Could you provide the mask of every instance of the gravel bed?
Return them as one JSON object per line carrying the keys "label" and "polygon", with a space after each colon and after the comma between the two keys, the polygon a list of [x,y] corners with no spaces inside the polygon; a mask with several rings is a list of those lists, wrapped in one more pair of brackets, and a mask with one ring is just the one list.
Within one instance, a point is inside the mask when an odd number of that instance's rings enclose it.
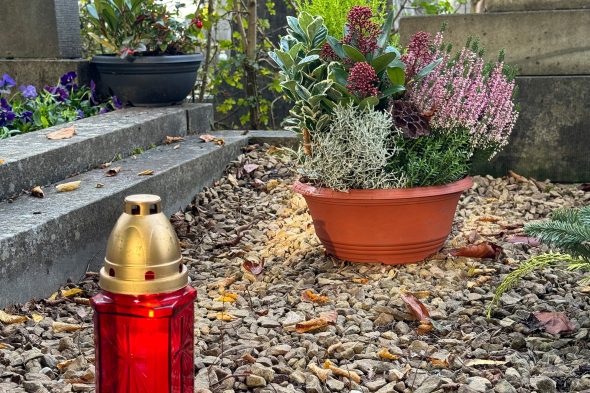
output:
{"label": "gravel bed", "polygon": [[[507,239],[522,232],[522,223],[546,217],[554,208],[588,205],[590,196],[572,185],[543,183],[514,176],[500,179],[476,177],[474,187],[462,197],[451,236],[443,250],[424,263],[402,266],[348,263],[326,256],[317,239],[303,199],[289,190],[295,176],[287,157],[278,148],[250,146],[228,170],[225,177],[197,195],[193,204],[172,217],[198,298],[195,316],[195,379],[197,392],[381,392],[577,392],[590,390],[590,309],[589,288],[580,285],[581,274],[551,269],[529,276],[519,287],[505,294],[489,320],[485,310],[502,278],[528,257],[549,250],[545,247],[510,243]],[[22,319],[0,324],[0,392],[93,392],[94,388],[92,312],[87,299],[97,292],[97,274],[90,271],[81,282],[66,284],[55,297],[5,309],[1,317]],[[447,250],[486,240],[503,247],[503,253],[498,259],[478,259],[450,256]],[[553,335],[545,332],[532,315],[536,311],[564,312],[576,328],[569,334]],[[399,294],[413,292],[429,311],[435,328],[423,335]],[[326,326],[307,332],[298,332],[299,323],[321,317]],[[264,267],[259,275],[255,267],[264,262]]]}

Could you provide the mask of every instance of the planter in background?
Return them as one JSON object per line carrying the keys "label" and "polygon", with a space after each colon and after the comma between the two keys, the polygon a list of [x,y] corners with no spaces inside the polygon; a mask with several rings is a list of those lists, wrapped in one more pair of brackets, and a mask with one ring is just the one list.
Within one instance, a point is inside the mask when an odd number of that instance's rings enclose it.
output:
{"label": "planter in background", "polygon": [[94,56],[91,62],[95,67],[99,77],[99,89],[107,94],[117,96],[122,103],[137,106],[159,106],[170,105],[182,102],[190,93],[195,84],[197,76],[197,71],[203,59],[203,54],[188,55],[131,57],[123,59],[113,55],[104,55]]}
{"label": "planter in background", "polygon": [[440,250],[451,231],[455,211],[462,192],[470,188],[474,182],[468,177],[447,185],[401,189],[373,190],[351,190],[347,192],[341,192],[297,182],[293,186],[294,191],[300,193],[305,198],[312,218],[316,233],[328,253],[340,259],[356,262],[379,262],[387,264],[399,264],[419,262]]}

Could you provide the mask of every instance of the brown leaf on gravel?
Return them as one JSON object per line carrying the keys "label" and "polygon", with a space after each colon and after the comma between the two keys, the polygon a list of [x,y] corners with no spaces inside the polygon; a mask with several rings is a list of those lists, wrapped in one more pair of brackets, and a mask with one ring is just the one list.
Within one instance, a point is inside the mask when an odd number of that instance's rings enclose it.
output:
{"label": "brown leaf on gravel", "polygon": [[216,138],[212,135],[208,134],[204,134],[199,136],[199,139],[203,140],[205,142],[210,142],[214,140]]}
{"label": "brown leaf on gravel", "polygon": [[56,300],[56,299],[60,294],[62,298],[63,297],[71,297],[83,292],[82,289],[78,288],[73,288],[65,290],[64,290],[53,293],[49,298],[49,300]]}
{"label": "brown leaf on gravel", "polygon": [[368,279],[367,278],[355,277],[353,279],[352,277],[352,282],[355,283],[359,284],[363,284],[363,285],[368,283]]}
{"label": "brown leaf on gravel", "polygon": [[571,322],[567,316],[562,312],[534,312],[533,315],[540,323],[544,327],[545,331],[551,334],[558,334],[564,332],[571,332],[575,330],[575,326]]}
{"label": "brown leaf on gravel", "polygon": [[329,302],[330,300],[328,296],[316,294],[311,290],[310,289],[302,291],[301,296],[301,300],[305,302],[319,303],[321,304]]}
{"label": "brown leaf on gravel", "polygon": [[264,259],[262,259],[258,264],[257,262],[250,260],[245,260],[242,265],[243,268],[247,271],[256,276],[262,273],[262,272],[264,268]]}
{"label": "brown leaf on gravel", "polygon": [[145,170],[143,171],[139,173],[138,172],[138,176],[149,176],[154,174],[154,171],[152,170]]}
{"label": "brown leaf on gravel", "polygon": [[68,128],[63,128],[59,130],[49,133],[46,135],[47,139],[54,140],[59,140],[72,138],[76,133],[75,127],[66,127]]}
{"label": "brown leaf on gravel", "polygon": [[226,321],[232,321],[237,318],[235,316],[225,312],[218,312],[215,314],[215,318],[219,320]]}
{"label": "brown leaf on gravel", "polygon": [[38,198],[44,198],[44,192],[41,187],[42,186],[35,186],[31,191],[31,196]]}
{"label": "brown leaf on gravel", "polygon": [[471,367],[488,365],[492,366],[496,366],[503,365],[507,364],[507,361],[503,361],[486,359],[470,359],[470,360],[465,361],[464,366]]}
{"label": "brown leaf on gravel", "polygon": [[67,360],[62,361],[58,363],[57,363],[56,367],[60,370],[64,370],[65,369],[75,361],[77,360],[75,359],[69,359]]}
{"label": "brown leaf on gravel", "polygon": [[256,363],[256,358],[251,355],[250,353],[247,353],[242,356],[242,360],[246,362],[251,364]]}
{"label": "brown leaf on gravel", "polygon": [[83,328],[81,325],[75,324],[66,323],[55,321],[52,325],[53,332],[57,333],[66,332],[74,332],[79,330]]}
{"label": "brown leaf on gravel", "polygon": [[81,183],[81,181],[72,181],[74,182],[70,182],[61,184],[55,186],[57,191],[60,192],[70,192],[75,190],[79,188]]}
{"label": "brown leaf on gravel", "polygon": [[400,358],[400,356],[395,354],[390,353],[388,349],[387,348],[383,348],[376,354],[380,357],[378,358],[389,360],[396,360]]}
{"label": "brown leaf on gravel", "polygon": [[520,244],[525,244],[529,245],[533,247],[537,247],[540,246],[541,242],[537,238],[525,236],[518,236],[514,235],[509,237],[504,240],[509,243]]}
{"label": "brown leaf on gravel", "polygon": [[224,292],[222,295],[215,299],[216,301],[224,303],[231,303],[236,302],[237,298],[238,300],[238,295],[234,293],[228,292]]}
{"label": "brown leaf on gravel", "polygon": [[177,142],[184,141],[184,138],[180,136],[166,136],[165,141],[164,139],[164,144],[171,144]]}
{"label": "brown leaf on gravel", "polygon": [[306,321],[300,322],[295,325],[295,329],[297,333],[304,333],[314,331],[325,327],[335,322],[337,318],[337,314],[336,311],[330,311],[332,312],[321,313],[319,317]]}
{"label": "brown leaf on gravel", "polygon": [[497,217],[488,216],[485,216],[477,218],[477,221],[495,223],[501,220],[501,218]]}
{"label": "brown leaf on gravel", "polygon": [[10,347],[6,344],[0,342],[0,350],[3,349],[9,349]]}
{"label": "brown leaf on gravel", "polygon": [[406,304],[407,308],[417,321],[427,321],[431,318],[428,310],[424,304],[410,292],[406,292],[401,294],[401,298],[404,302]]}
{"label": "brown leaf on gravel", "polygon": [[208,284],[206,288],[217,288],[220,290],[224,290],[232,284],[237,280],[237,276],[233,275],[232,276],[224,278],[213,283]]}
{"label": "brown leaf on gravel", "polygon": [[428,321],[421,321],[421,322],[416,331],[418,335],[425,335],[431,332],[433,329],[434,328],[432,324]]}
{"label": "brown leaf on gravel", "polygon": [[472,277],[474,276],[487,274],[496,272],[496,269],[492,268],[478,268],[472,267],[468,270],[467,275],[468,277]]}
{"label": "brown leaf on gravel", "polygon": [[440,368],[448,368],[449,366],[449,358],[447,357],[442,358],[428,357],[428,359],[433,366]]}
{"label": "brown leaf on gravel", "polygon": [[13,324],[26,322],[29,319],[25,316],[17,315],[12,315],[7,313],[2,310],[0,310],[0,321],[4,324]]}
{"label": "brown leaf on gravel", "polygon": [[105,174],[105,176],[109,177],[113,177],[117,175],[121,170],[123,168],[119,167],[112,167],[114,168],[110,168]]}
{"label": "brown leaf on gravel", "polygon": [[509,176],[513,178],[517,181],[523,183],[528,183],[528,179],[525,177],[518,174],[511,170],[509,170],[508,173]]}
{"label": "brown leaf on gravel", "polygon": [[480,276],[474,281],[469,281],[467,284],[467,288],[470,289],[476,287],[478,287],[491,280],[493,278],[490,276]]}
{"label": "brown leaf on gravel", "polygon": [[577,188],[585,192],[590,192],[590,183],[583,183]]}
{"label": "brown leaf on gravel", "polygon": [[325,382],[326,382],[328,378],[332,373],[333,372],[329,369],[325,369],[321,368],[314,363],[311,363],[308,365],[308,369],[317,376],[320,381]]}
{"label": "brown leaf on gravel", "polygon": [[455,256],[460,256],[472,258],[490,258],[497,259],[502,253],[502,248],[496,244],[489,242],[485,241],[474,245],[470,245],[458,248],[452,249],[449,251],[450,255]]}
{"label": "brown leaf on gravel", "polygon": [[342,368],[340,368],[332,364],[333,363],[329,360],[325,360],[324,365],[323,363],[323,368],[331,370],[335,375],[341,376],[349,379],[354,382],[358,384],[361,382],[361,378],[356,372],[347,370]]}

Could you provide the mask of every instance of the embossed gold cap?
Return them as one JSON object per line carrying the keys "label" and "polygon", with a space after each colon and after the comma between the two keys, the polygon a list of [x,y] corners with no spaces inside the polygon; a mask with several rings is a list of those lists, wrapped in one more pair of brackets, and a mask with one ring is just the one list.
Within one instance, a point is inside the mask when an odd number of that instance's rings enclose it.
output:
{"label": "embossed gold cap", "polygon": [[188,272],[182,261],[178,238],[167,217],[162,213],[161,204],[161,198],[155,195],[139,194],[126,197],[124,213],[119,218],[109,237],[104,267],[100,271],[99,286],[108,292],[133,295],[149,294],[171,292],[182,288],[188,284]]}

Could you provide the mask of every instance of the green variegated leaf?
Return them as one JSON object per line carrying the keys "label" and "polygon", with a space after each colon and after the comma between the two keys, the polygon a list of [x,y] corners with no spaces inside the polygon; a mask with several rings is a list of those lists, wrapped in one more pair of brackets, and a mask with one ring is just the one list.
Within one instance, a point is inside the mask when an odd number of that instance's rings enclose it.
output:
{"label": "green variegated leaf", "polygon": [[319,56],[317,55],[311,55],[305,57],[298,62],[298,66],[301,66],[312,62],[319,59]]}
{"label": "green variegated leaf", "polygon": [[346,58],[346,53],[344,52],[342,44],[335,38],[331,36],[327,36],[327,41],[332,49],[336,54],[338,56],[343,59],[344,58]]}

